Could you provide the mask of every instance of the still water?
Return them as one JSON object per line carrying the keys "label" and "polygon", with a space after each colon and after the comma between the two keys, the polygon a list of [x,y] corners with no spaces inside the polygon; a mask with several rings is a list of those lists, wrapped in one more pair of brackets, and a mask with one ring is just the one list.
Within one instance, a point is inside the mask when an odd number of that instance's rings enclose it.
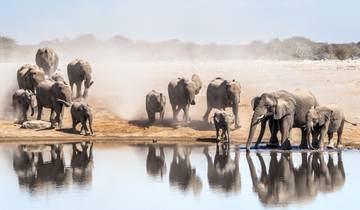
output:
{"label": "still water", "polygon": [[173,145],[138,145],[92,144],[83,142],[75,144],[47,145],[0,145],[0,205],[3,210],[18,209],[53,209],[180,209],[239,209],[243,208],[258,209],[340,209],[356,209],[360,198],[358,194],[360,173],[360,152],[356,150],[317,152],[285,152],[265,150],[248,153],[236,146],[228,147],[224,145],[203,146]]}

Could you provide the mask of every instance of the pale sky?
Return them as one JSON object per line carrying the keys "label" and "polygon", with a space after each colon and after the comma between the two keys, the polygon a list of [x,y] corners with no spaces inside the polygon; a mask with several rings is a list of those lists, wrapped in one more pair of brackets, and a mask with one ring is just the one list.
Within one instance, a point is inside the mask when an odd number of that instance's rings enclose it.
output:
{"label": "pale sky", "polygon": [[283,38],[294,36],[304,36],[316,41],[331,42],[355,42],[360,41],[360,1],[356,0],[224,0],[55,0],[0,0],[0,35],[5,35],[16,39],[19,43],[34,44],[42,40],[47,40],[57,38],[73,38],[82,34],[91,33],[102,39],[107,39],[115,35],[121,35],[136,39],[155,41],[177,38],[184,41],[192,41],[200,43],[245,43],[255,40],[268,40],[276,37]]}

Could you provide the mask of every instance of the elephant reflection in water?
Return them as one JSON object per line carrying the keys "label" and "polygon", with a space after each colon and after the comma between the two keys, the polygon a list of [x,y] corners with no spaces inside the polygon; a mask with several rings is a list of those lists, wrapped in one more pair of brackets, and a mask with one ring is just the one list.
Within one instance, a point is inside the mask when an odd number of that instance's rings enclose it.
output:
{"label": "elephant reflection in water", "polygon": [[[56,186],[63,185],[66,179],[66,174],[64,158],[63,151],[63,146],[60,144],[56,144],[52,145],[39,145],[41,146],[22,145],[18,146],[14,154],[13,159],[13,166],[16,173],[18,176],[20,186],[26,186],[32,191],[45,186],[48,184],[53,184]],[[45,152],[49,152],[50,156],[50,161],[44,161],[43,156]]]}
{"label": "elephant reflection in water", "polygon": [[240,191],[241,187],[241,182],[239,166],[239,149],[235,149],[235,159],[231,159],[230,155],[229,146],[227,143],[221,144],[221,152],[219,148],[219,144],[216,145],[216,153],[213,161],[210,155],[207,147],[204,148],[204,153],[207,159],[208,167],[208,180],[210,187],[216,188],[220,188],[222,190],[226,192],[236,192]]}
{"label": "elephant reflection in water", "polygon": [[152,176],[158,176],[158,175],[162,178],[166,173],[166,169],[165,156],[163,146],[159,146],[160,154],[161,155],[157,155],[156,153],[156,149],[154,145],[149,145],[148,148],[148,153],[146,161],[146,169],[148,174]]}
{"label": "elephant reflection in water", "polygon": [[[72,170],[72,178],[73,182],[74,182],[81,185],[85,185],[92,181],[93,158],[93,154],[92,151],[93,147],[93,143],[87,142],[83,142],[81,143],[73,143],[72,146],[71,168]],[[80,145],[81,149],[79,149],[77,145]]]}
{"label": "elephant reflection in water", "polygon": [[[60,144],[46,145],[21,145],[16,148],[13,158],[13,166],[18,178],[20,185],[28,188],[32,192],[51,189],[48,187],[63,187],[71,185],[73,183],[86,184],[91,181],[92,167],[92,144],[88,143],[83,143],[80,150],[76,146],[73,146],[73,151],[71,159],[71,168],[65,166],[64,153],[64,145]],[[50,160],[46,161],[44,156],[50,156]]]}
{"label": "elephant reflection in water", "polygon": [[338,155],[338,163],[335,167],[333,159],[333,153],[329,153],[328,163],[326,164],[323,152],[305,153],[301,153],[301,163],[299,167],[295,168],[292,159],[292,153],[288,152],[280,153],[280,160],[278,160],[278,152],[271,152],[270,157],[269,168],[267,172],[265,162],[260,152],[256,154],[259,160],[261,169],[261,176],[258,178],[252,159],[248,152],[246,156],[250,171],[254,190],[258,195],[261,202],[267,205],[285,205],[294,202],[302,202],[309,201],[315,198],[318,192],[331,192],[343,186],[345,181],[345,176],[341,153],[339,150]]}
{"label": "elephant reflection in water", "polygon": [[202,182],[199,176],[196,175],[196,169],[191,167],[190,157],[191,149],[189,148],[184,148],[184,157],[180,156],[179,149],[176,145],[176,147],[174,147],[173,156],[172,162],[170,167],[169,178],[170,185],[179,187],[179,189],[183,191],[192,190],[194,194],[197,194],[201,192],[202,188]]}

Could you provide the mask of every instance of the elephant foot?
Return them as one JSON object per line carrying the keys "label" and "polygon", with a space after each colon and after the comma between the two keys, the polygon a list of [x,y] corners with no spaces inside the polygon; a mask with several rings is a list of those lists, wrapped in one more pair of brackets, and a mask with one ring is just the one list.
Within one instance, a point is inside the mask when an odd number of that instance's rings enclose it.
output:
{"label": "elephant foot", "polygon": [[281,146],[281,149],[285,150],[289,150],[293,148],[292,147],[290,142],[288,139],[284,141]]}

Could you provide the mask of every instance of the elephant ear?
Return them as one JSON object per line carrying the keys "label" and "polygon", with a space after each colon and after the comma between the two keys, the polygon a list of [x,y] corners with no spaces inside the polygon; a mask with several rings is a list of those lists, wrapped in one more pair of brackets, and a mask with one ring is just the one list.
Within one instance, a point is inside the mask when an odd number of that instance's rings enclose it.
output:
{"label": "elephant ear", "polygon": [[319,121],[319,125],[322,126],[328,121],[330,120],[332,114],[332,110],[329,110],[328,109],[324,110],[318,111]]}
{"label": "elephant ear", "polygon": [[251,101],[251,106],[253,109],[254,111],[255,109],[258,105],[260,101],[260,97],[258,96],[254,97]]}
{"label": "elephant ear", "polygon": [[281,119],[286,116],[291,114],[294,113],[295,107],[295,101],[289,98],[280,98],[276,100],[278,101],[277,102],[274,115],[274,119],[277,120]]}

